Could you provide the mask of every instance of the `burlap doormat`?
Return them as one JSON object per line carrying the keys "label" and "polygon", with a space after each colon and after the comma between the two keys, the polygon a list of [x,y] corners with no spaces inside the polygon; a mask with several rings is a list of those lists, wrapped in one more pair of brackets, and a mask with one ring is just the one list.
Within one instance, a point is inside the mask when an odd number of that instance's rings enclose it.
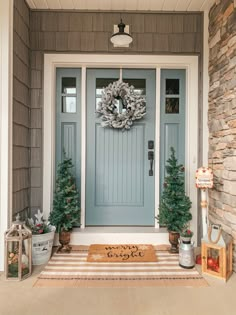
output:
{"label": "burlap doormat", "polygon": [[154,246],[158,260],[155,262],[130,262],[125,263],[121,262],[87,262],[88,251],[88,247],[84,246],[73,246],[71,253],[65,254],[55,253],[38,277],[38,279],[34,285],[36,287],[67,287],[71,288],[84,287],[107,287],[111,288],[116,287],[141,287],[160,286],[164,287],[171,286],[180,286],[197,287],[208,286],[207,282],[195,268],[191,269],[184,269],[179,266],[179,258],[178,254],[170,254],[167,250],[166,245],[162,246]]}
{"label": "burlap doormat", "polygon": [[89,262],[156,262],[157,260],[154,247],[151,245],[145,245],[129,244],[109,245],[111,244],[104,245],[98,244],[94,244],[89,247],[89,250],[87,260]]}

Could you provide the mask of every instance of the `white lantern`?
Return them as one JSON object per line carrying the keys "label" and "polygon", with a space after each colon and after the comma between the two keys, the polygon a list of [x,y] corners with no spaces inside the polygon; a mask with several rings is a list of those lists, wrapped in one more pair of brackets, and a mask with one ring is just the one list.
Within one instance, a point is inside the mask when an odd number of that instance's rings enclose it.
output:
{"label": "white lantern", "polygon": [[30,276],[32,271],[32,249],[31,251],[32,243],[32,234],[30,229],[26,226],[24,222],[20,221],[19,215],[17,215],[16,221],[13,222],[11,228],[5,232],[5,276],[7,280],[22,280]]}

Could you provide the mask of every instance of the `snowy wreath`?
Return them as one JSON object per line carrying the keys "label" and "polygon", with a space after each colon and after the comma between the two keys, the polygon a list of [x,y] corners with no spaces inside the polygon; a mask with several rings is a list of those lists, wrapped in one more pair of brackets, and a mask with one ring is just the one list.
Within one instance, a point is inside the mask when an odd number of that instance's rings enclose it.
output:
{"label": "snowy wreath", "polygon": [[144,97],[139,94],[134,92],[134,86],[129,86],[129,84],[122,81],[121,79],[110,84],[102,90],[102,98],[98,105],[96,112],[102,117],[101,127],[109,127],[119,129],[130,129],[134,121],[142,118],[146,113],[146,101]]}

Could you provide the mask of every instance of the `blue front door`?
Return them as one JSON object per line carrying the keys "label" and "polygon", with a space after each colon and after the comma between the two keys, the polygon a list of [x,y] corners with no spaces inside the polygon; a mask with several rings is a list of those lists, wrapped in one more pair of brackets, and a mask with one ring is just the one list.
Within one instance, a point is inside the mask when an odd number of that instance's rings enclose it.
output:
{"label": "blue front door", "polygon": [[155,171],[151,177],[150,174],[151,161],[148,158],[148,151],[156,151],[154,146],[151,150],[152,145],[151,140],[155,145],[155,91],[156,87],[155,78],[155,70],[146,70],[123,69],[122,77],[124,81],[134,86],[137,93],[141,93],[145,96],[147,113],[141,120],[135,121],[131,129],[124,131],[107,127],[105,128],[101,126],[101,118],[95,113],[97,104],[101,97],[101,92],[104,87],[113,82],[119,79],[120,73],[119,69],[87,69],[87,140],[86,163],[86,226],[112,226],[116,225],[141,226],[153,226],[155,222],[154,215],[154,177]]}

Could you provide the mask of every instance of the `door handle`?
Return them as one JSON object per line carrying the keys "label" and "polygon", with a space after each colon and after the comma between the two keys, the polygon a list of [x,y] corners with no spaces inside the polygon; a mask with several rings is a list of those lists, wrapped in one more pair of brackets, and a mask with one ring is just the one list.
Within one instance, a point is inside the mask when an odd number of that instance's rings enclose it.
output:
{"label": "door handle", "polygon": [[149,176],[153,176],[153,167],[154,155],[154,151],[148,151],[148,159],[150,162]]}

